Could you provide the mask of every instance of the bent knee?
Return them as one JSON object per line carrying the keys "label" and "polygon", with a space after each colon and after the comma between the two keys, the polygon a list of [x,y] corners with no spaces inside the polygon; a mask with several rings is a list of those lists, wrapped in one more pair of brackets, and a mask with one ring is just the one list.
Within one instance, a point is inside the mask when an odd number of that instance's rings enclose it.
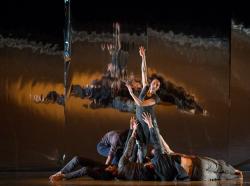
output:
{"label": "bent knee", "polygon": [[80,156],[74,156],[74,158],[73,159],[78,162],[79,162],[80,158]]}

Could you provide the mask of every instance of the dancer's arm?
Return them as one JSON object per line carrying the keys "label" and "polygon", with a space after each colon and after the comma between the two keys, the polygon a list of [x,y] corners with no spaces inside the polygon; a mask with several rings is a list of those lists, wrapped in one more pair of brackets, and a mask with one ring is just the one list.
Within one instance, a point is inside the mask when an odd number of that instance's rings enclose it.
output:
{"label": "dancer's arm", "polygon": [[163,138],[161,134],[159,134],[160,141],[162,146],[163,146],[164,152],[165,153],[169,154],[173,154],[175,152],[172,150],[171,149],[164,139]]}
{"label": "dancer's arm", "polygon": [[132,130],[132,133],[129,139],[125,148],[123,156],[125,156],[128,160],[132,155],[135,144],[136,138],[136,132],[138,124],[137,125],[136,121],[134,117],[131,117],[130,124],[130,130]]}
{"label": "dancer's arm", "polygon": [[105,165],[110,165],[113,158],[111,155],[108,155],[107,159],[106,160]]}
{"label": "dancer's arm", "polygon": [[132,116],[130,119],[130,126],[127,136],[126,141],[124,145],[124,149],[125,149],[132,134],[133,130],[133,125],[136,124],[136,119]]}
{"label": "dancer's arm", "polygon": [[153,146],[155,150],[155,155],[160,154],[161,154],[161,147],[159,139],[157,136],[157,133],[153,125],[151,115],[148,113],[143,113],[142,116],[143,119],[147,124],[149,128],[150,133],[150,137],[152,140]]}
{"label": "dancer's arm", "polygon": [[115,155],[116,151],[119,138],[119,135],[117,134],[111,138],[110,141],[111,146],[109,151],[108,156],[105,163],[107,165],[111,164],[112,161]]}
{"label": "dancer's arm", "polygon": [[118,23],[116,23],[117,39],[118,49],[119,51],[121,48],[120,34],[120,24]]}
{"label": "dancer's arm", "polygon": [[147,69],[146,60],[145,49],[142,45],[140,48],[139,46],[139,53],[142,58],[141,70],[142,76],[142,83],[143,87],[147,86],[148,83],[147,78]]}
{"label": "dancer's arm", "polygon": [[141,100],[136,96],[135,95],[133,92],[131,85],[130,85],[127,83],[126,85],[129,91],[129,92],[136,104],[136,105],[144,107],[145,106],[151,106],[156,104],[156,100],[152,98],[145,100],[141,101],[143,100]]}
{"label": "dancer's arm", "polygon": [[135,119],[133,118],[135,117],[131,117],[130,122],[130,131],[132,131],[131,133],[129,132],[131,135],[132,136],[128,136],[128,138],[126,142],[124,151],[122,156],[118,164],[118,168],[120,171],[121,172],[127,171],[123,169],[125,168],[126,169],[127,165],[131,163],[130,159],[133,155],[133,153],[136,143],[136,134],[137,124]]}

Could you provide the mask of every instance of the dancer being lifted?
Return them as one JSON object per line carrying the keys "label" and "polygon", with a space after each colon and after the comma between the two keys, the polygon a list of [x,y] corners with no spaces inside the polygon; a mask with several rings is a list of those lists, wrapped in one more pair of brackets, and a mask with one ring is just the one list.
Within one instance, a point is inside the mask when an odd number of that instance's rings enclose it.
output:
{"label": "dancer being lifted", "polygon": [[147,68],[146,61],[145,48],[141,46],[140,48],[139,46],[139,53],[142,59],[141,67],[142,83],[143,87],[138,98],[133,92],[131,85],[127,82],[126,85],[128,89],[130,94],[135,102],[136,106],[136,119],[137,119],[139,123],[137,132],[139,155],[139,162],[143,162],[144,157],[146,156],[147,148],[147,144],[151,144],[149,130],[147,125],[144,121],[141,114],[145,112],[150,113],[153,123],[158,135],[157,136],[161,142],[162,149],[162,153],[166,153],[169,154],[173,152],[159,134],[159,130],[157,124],[154,108],[155,105],[160,102],[160,99],[156,92],[159,90],[160,86],[160,81],[157,79],[153,79],[150,84],[148,84],[147,77]]}

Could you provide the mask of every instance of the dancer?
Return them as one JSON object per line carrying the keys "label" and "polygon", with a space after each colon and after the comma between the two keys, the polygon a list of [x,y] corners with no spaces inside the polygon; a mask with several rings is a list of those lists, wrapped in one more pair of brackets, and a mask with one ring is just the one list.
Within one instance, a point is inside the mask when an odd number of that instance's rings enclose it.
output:
{"label": "dancer", "polygon": [[121,131],[116,131],[112,130],[114,131],[110,131],[104,135],[100,141],[97,145],[97,150],[99,154],[105,157],[107,157],[105,164],[109,166],[112,162],[113,165],[118,165],[118,163],[123,152],[125,143],[128,135],[129,130]]}
{"label": "dancer", "polygon": [[[84,176],[88,176],[94,179],[101,180],[110,180],[114,179],[117,175],[117,166],[113,165],[105,165],[102,163],[97,162],[83,157],[77,156],[75,156],[72,160],[67,163],[59,172],[50,176],[49,179],[52,182],[63,180],[65,179],[66,180],[80,177]],[[76,170],[77,167],[81,167],[80,168]]]}
{"label": "dancer", "polygon": [[[139,53],[142,59],[141,68],[142,83],[143,87],[139,96],[138,98],[133,92],[131,85],[127,82],[126,85],[130,94],[135,102],[136,106],[136,119],[137,119],[139,123],[137,135],[138,135],[139,147],[140,151],[141,151],[139,159],[141,163],[146,155],[147,144],[151,143],[150,142],[150,135],[149,130],[147,124],[143,121],[142,116],[142,112],[146,112],[150,113],[153,121],[153,123],[158,135],[157,136],[159,139],[159,130],[157,124],[154,108],[155,105],[160,102],[160,99],[156,92],[159,90],[160,86],[160,81],[157,79],[153,79],[149,86],[148,84],[147,77],[147,75],[146,56],[144,47],[140,46],[142,47],[139,47]],[[166,145],[165,144],[165,149],[162,145],[162,152],[165,152],[169,154],[174,152],[168,147],[170,146]]]}

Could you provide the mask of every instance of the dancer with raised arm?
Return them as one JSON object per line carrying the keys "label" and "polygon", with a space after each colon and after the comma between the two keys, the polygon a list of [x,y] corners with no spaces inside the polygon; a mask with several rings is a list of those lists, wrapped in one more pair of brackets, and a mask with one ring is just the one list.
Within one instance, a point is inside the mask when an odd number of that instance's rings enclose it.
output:
{"label": "dancer with raised arm", "polygon": [[133,93],[133,89],[129,83],[126,83],[128,90],[136,105],[136,118],[139,122],[137,136],[138,134],[138,144],[140,153],[139,160],[141,162],[142,162],[146,155],[147,149],[147,144],[150,144],[150,137],[149,130],[147,125],[142,118],[142,113],[145,112],[150,113],[153,121],[153,123],[158,135],[157,136],[161,142],[162,153],[166,152],[167,153],[169,154],[173,152],[169,147],[165,141],[160,136],[155,113],[154,108],[155,105],[160,102],[160,99],[156,92],[159,90],[160,86],[160,81],[157,79],[153,79],[151,83],[149,84],[148,85],[147,70],[145,48],[141,46],[140,48],[139,46],[139,53],[142,59],[141,65],[141,69],[142,83],[143,87],[140,93],[139,97],[138,97]]}

